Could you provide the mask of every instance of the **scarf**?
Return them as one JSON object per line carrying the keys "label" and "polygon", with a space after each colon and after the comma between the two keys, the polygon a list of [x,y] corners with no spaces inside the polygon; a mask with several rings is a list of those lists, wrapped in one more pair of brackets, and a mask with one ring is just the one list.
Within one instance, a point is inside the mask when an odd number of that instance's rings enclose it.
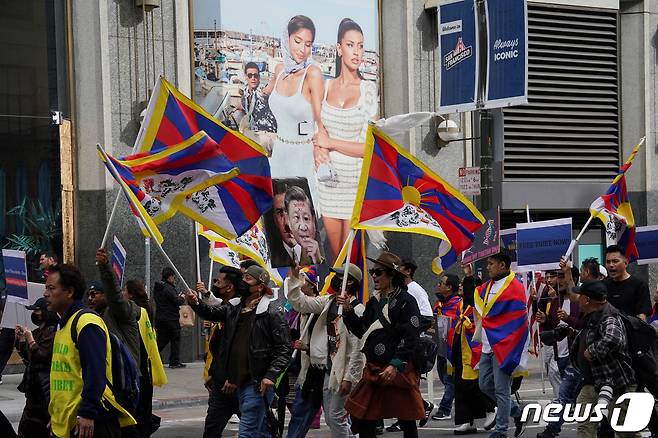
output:
{"label": "scarf", "polygon": [[288,33],[287,26],[282,34],[281,41],[281,48],[283,59],[284,65],[284,69],[281,73],[280,79],[284,79],[289,75],[305,69],[313,63],[313,62],[310,56],[304,60],[300,63],[297,63],[293,58],[290,52],[289,41],[289,37]]}

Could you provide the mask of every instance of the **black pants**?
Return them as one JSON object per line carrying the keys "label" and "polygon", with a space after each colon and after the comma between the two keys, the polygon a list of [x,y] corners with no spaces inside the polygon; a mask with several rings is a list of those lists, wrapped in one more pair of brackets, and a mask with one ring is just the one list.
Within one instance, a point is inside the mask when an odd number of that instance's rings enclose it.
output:
{"label": "black pants", "polygon": [[0,331],[0,378],[9,359],[10,358],[14,348],[15,334],[15,330],[8,328],[2,328]]}
{"label": "black pants", "polygon": [[153,385],[148,374],[145,376],[143,371],[140,380],[140,390],[139,399],[135,414],[135,419],[137,422],[136,428],[138,431],[140,436],[145,438],[150,436],[153,430],[152,411]]}
{"label": "black pants", "polygon": [[18,438],[50,438],[50,432],[48,428],[48,424],[50,421],[50,416],[48,412],[48,406],[45,400],[41,399],[36,399],[30,396],[26,399],[26,403],[18,428]]}
{"label": "black pants", "polygon": [[236,393],[229,395],[224,394],[221,390],[222,386],[212,383],[208,401],[208,406],[207,415],[205,421],[203,438],[214,438],[221,437],[222,433],[233,414],[240,415],[238,398]]}
{"label": "black pants", "polygon": [[[353,421],[358,423],[358,432],[360,438],[373,438],[377,437],[376,433],[376,429],[379,424],[380,420],[367,421],[354,419]],[[403,438],[417,438],[418,436],[416,420],[406,421],[399,420],[398,423],[403,432]],[[354,428],[354,423],[353,424],[353,430]]]}
{"label": "black pants", "polygon": [[155,327],[156,331],[158,348],[160,352],[171,342],[169,360],[169,365],[180,364],[180,345],[181,329],[179,321],[175,320],[176,321],[156,321]]}

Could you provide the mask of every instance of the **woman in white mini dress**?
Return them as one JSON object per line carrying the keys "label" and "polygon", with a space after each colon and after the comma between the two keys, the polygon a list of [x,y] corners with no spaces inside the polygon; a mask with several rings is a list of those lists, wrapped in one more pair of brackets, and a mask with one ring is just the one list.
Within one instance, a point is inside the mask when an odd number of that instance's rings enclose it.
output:
{"label": "woman in white mini dress", "polygon": [[364,37],[360,26],[348,17],[341,21],[338,29],[337,46],[336,78],[328,81],[325,86],[325,94],[321,109],[321,122],[325,129],[317,132],[313,139],[317,167],[322,163],[330,163],[335,175],[330,181],[317,182],[323,221],[334,258],[337,256],[349,233],[349,224],[356,197],[357,187],[361,171],[368,123],[376,117],[378,105],[377,98],[377,88],[375,82],[363,80],[359,72],[359,67],[362,63],[364,51]]}
{"label": "woman in white mini dress", "polygon": [[281,47],[284,62],[276,66],[273,78],[263,90],[264,95],[269,95],[269,106],[277,121],[277,136],[274,142],[270,159],[272,178],[303,177],[307,179],[316,210],[318,206],[314,164],[312,138],[316,131],[324,131],[320,119],[320,111],[324,90],[323,76],[320,68],[313,64],[311,57],[312,47],[315,36],[315,27],[311,19],[301,14],[291,18],[281,39]]}

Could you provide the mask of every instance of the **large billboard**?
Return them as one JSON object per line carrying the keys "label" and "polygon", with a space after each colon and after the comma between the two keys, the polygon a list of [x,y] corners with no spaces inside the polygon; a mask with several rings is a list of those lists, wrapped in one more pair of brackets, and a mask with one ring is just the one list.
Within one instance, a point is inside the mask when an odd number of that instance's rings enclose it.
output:
{"label": "large billboard", "polygon": [[320,2],[300,0],[255,0],[245,3],[228,0],[194,0],[194,99],[224,124],[243,133],[264,147],[270,154],[272,178],[306,178],[315,211],[321,219],[322,234],[333,261],[347,237],[362,161],[368,122],[378,118],[379,100],[379,20],[377,0],[331,0]]}

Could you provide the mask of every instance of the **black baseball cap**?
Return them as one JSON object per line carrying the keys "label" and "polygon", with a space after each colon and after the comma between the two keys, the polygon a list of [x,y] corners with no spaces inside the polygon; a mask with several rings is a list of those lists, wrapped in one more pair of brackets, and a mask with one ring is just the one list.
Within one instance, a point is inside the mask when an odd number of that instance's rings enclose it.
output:
{"label": "black baseball cap", "polygon": [[607,295],[607,288],[603,282],[598,280],[584,282],[579,286],[572,288],[573,292],[584,295],[590,298],[595,300],[602,301],[606,299]]}
{"label": "black baseball cap", "polygon": [[89,287],[89,292],[98,292],[103,293],[105,292],[104,289],[103,285],[101,281],[95,280],[97,281],[93,281]]}
{"label": "black baseball cap", "polygon": [[47,301],[43,298],[38,298],[35,303],[31,305],[24,307],[28,310],[34,311],[37,310],[47,310]]}

